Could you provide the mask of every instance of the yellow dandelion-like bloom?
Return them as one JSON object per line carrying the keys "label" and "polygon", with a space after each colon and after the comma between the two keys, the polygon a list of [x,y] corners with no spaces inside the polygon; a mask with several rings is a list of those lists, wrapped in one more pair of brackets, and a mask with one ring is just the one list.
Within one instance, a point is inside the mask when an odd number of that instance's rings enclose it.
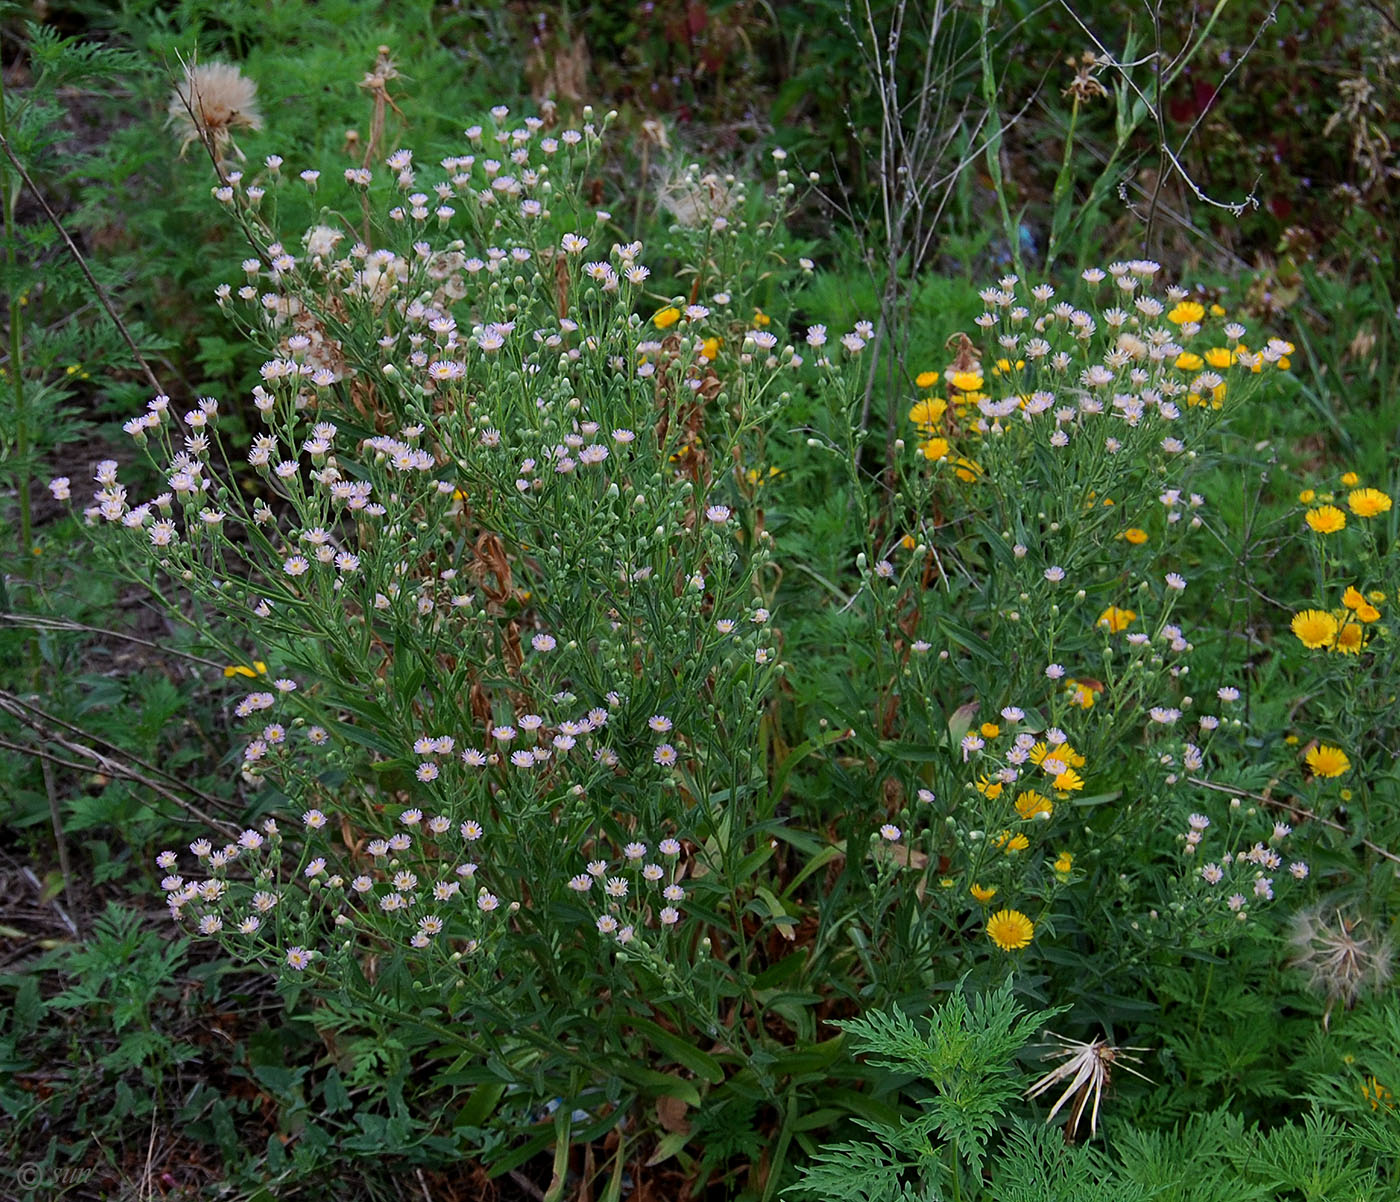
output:
{"label": "yellow dandelion-like bloom", "polygon": [[1367,602],[1356,608],[1355,615],[1360,622],[1369,624],[1378,620],[1381,615],[1379,609]]}
{"label": "yellow dandelion-like bloom", "polygon": [[1306,520],[1309,527],[1317,533],[1326,534],[1336,533],[1344,528],[1346,524],[1346,515],[1339,509],[1331,505],[1324,505],[1309,510],[1306,515]]}
{"label": "yellow dandelion-like bloom", "polygon": [[1086,710],[1093,708],[1096,701],[1095,690],[1089,685],[1072,678],[1066,681],[1066,692],[1069,705]]}
{"label": "yellow dandelion-like bloom", "polygon": [[681,315],[679,309],[673,306],[668,306],[655,313],[652,319],[653,324],[659,329],[668,329],[679,321]]}
{"label": "yellow dandelion-like bloom", "polygon": [[1180,325],[1188,323],[1199,323],[1205,315],[1206,310],[1202,304],[1192,301],[1180,301],[1167,315],[1168,320],[1174,324]]}
{"label": "yellow dandelion-like bloom", "polygon": [[240,159],[244,157],[233,143],[231,130],[238,128],[261,130],[263,122],[257,103],[257,84],[243,75],[238,67],[225,63],[213,62],[187,67],[184,78],[178,85],[168,104],[169,124],[181,133],[180,155],[193,143],[207,137],[219,159],[231,147]]}
{"label": "yellow dandelion-like bloom", "polygon": [[712,361],[717,357],[722,340],[716,336],[712,336],[703,340],[701,352],[704,357]]}
{"label": "yellow dandelion-like bloom", "polygon": [[1359,654],[1364,642],[1364,634],[1363,627],[1355,623],[1346,623],[1340,629],[1332,646],[1335,651],[1346,654]]}
{"label": "yellow dandelion-like bloom", "polygon": [[1235,361],[1235,355],[1231,349],[1223,347],[1215,347],[1206,351],[1204,358],[1206,362],[1211,368],[1218,369],[1229,368]]}
{"label": "yellow dandelion-like bloom", "polygon": [[1052,866],[1054,873],[1062,878],[1066,877],[1071,873],[1073,865],[1073,856],[1067,852],[1061,852]]}
{"label": "yellow dandelion-like bloom", "polygon": [[1084,786],[1084,781],[1081,775],[1072,768],[1068,768],[1055,777],[1053,783],[1055,790],[1061,792],[1081,791]]}
{"label": "yellow dandelion-like bloom", "polygon": [[1001,732],[999,724],[991,722],[984,722],[980,728],[980,734],[985,738],[990,739],[998,737]]}
{"label": "yellow dandelion-like bloom", "polygon": [[940,373],[936,371],[925,371],[918,374],[915,379],[915,385],[919,388],[931,388],[937,383],[940,377]]}
{"label": "yellow dandelion-like bloom", "polygon": [[1175,366],[1180,369],[1191,371],[1199,370],[1204,366],[1204,361],[1201,356],[1190,352],[1182,352],[1175,361]]}
{"label": "yellow dandelion-like bloom", "polygon": [[1026,849],[1029,845],[1029,840],[1024,834],[1014,833],[1008,830],[1003,830],[993,841],[993,845],[1009,855]]}
{"label": "yellow dandelion-like bloom", "polygon": [[1350,771],[1351,763],[1344,751],[1339,748],[1327,745],[1313,745],[1305,754],[1305,762],[1314,777],[1331,779],[1339,777]]}
{"label": "yellow dandelion-like bloom", "polygon": [[1053,805],[1049,798],[1033,790],[1026,790],[1019,794],[1015,801],[1015,808],[1022,820],[1032,820],[1042,815],[1049,817],[1053,811]]}
{"label": "yellow dandelion-like bloom", "polygon": [[1004,909],[995,913],[987,921],[986,932],[990,940],[1002,951],[1020,950],[1030,945],[1034,935],[1035,926],[1030,918],[1020,911]]}
{"label": "yellow dandelion-like bloom", "polygon": [[1148,540],[1148,536],[1147,532],[1139,528],[1131,527],[1124,531],[1122,537],[1132,545],[1137,546],[1145,544]]}
{"label": "yellow dandelion-like bloom", "polygon": [[908,419],[923,431],[931,434],[936,425],[943,417],[947,408],[947,402],[940,397],[917,401],[909,410]]}
{"label": "yellow dandelion-like bloom", "polygon": [[1388,1110],[1394,1109],[1392,1092],[1378,1081],[1377,1077],[1373,1075],[1365,1080],[1360,1087],[1363,1099],[1368,1101],[1372,1111],[1376,1111],[1382,1107]]}
{"label": "yellow dandelion-like bloom", "polygon": [[1301,504],[1310,505],[1316,498],[1316,493],[1314,489],[1309,488],[1301,491],[1298,495],[1298,499]]}
{"label": "yellow dandelion-like bloom", "polygon": [[948,380],[955,389],[965,393],[976,392],[982,388],[984,383],[983,377],[980,372],[968,371],[954,371],[948,376]]}
{"label": "yellow dandelion-like bloom", "polygon": [[1111,634],[1116,634],[1127,628],[1137,617],[1136,611],[1111,605],[1101,613],[1096,622],[1096,626],[1103,627]]}
{"label": "yellow dandelion-like bloom", "polygon": [[955,460],[956,475],[962,482],[975,482],[982,473],[982,468],[974,461],[961,457]]}
{"label": "yellow dandelion-like bloom", "polygon": [[1343,474],[1340,479],[1340,483],[1345,487],[1351,488],[1360,484],[1360,478],[1357,472],[1350,471]]}
{"label": "yellow dandelion-like bloom", "polygon": [[1356,610],[1366,603],[1366,599],[1362,593],[1354,586],[1348,586],[1344,592],[1342,598],[1342,603],[1347,609]]}
{"label": "yellow dandelion-like bloom", "polygon": [[1333,615],[1324,611],[1313,609],[1308,609],[1295,614],[1291,623],[1291,629],[1307,649],[1313,650],[1331,646],[1335,640],[1339,629],[1339,624]]}
{"label": "yellow dandelion-like bloom", "polygon": [[999,798],[1004,789],[1004,784],[999,781],[992,781],[988,776],[984,776],[975,781],[975,786],[979,792],[992,800]]}
{"label": "yellow dandelion-like bloom", "polygon": [[969,889],[970,894],[980,903],[984,903],[989,901],[995,896],[998,891],[996,887],[984,887],[979,884],[972,884]]}
{"label": "yellow dandelion-like bloom", "polygon": [[267,674],[267,665],[261,661],[254,661],[253,666],[239,665],[231,665],[224,667],[223,674],[225,678],[231,678],[237,676],[253,678]]}
{"label": "yellow dandelion-like bloom", "polygon": [[771,318],[760,309],[756,309],[754,315],[754,324],[759,327],[768,327],[771,323]]}
{"label": "yellow dandelion-like bloom", "polygon": [[1347,503],[1352,513],[1360,517],[1369,518],[1389,511],[1392,507],[1392,498],[1381,490],[1373,488],[1362,488],[1354,490],[1348,494]]}
{"label": "yellow dandelion-like bloom", "polygon": [[939,437],[935,437],[919,443],[919,451],[927,460],[934,461],[942,460],[948,456],[950,451],[950,445],[946,439]]}

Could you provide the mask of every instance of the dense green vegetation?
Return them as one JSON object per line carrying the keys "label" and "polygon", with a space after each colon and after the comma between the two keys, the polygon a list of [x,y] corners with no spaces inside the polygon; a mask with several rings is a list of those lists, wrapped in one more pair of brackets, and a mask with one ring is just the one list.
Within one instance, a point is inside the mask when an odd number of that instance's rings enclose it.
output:
{"label": "dense green vegetation", "polygon": [[1119,6],[683,3],[546,7],[186,2],[5,9],[0,172],[6,329],[0,409],[0,810],[3,1198],[344,1198],[1379,1199],[1400,1196],[1400,1010],[1390,989],[1400,848],[1397,496],[1396,27],[1380,6]]}

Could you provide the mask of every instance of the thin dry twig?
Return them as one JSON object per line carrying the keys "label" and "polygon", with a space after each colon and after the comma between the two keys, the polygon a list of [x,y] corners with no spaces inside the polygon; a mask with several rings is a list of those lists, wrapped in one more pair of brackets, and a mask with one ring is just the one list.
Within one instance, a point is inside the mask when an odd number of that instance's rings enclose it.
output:
{"label": "thin dry twig", "polygon": [[68,233],[60,219],[21,162],[4,136],[0,134],[0,147],[25,185],[41,207],[50,223],[59,235],[70,255],[81,271],[94,295],[102,306],[131,352],[133,358],[157,394],[164,392],[159,380],[137,345],[124,322],[89,268],[82,253]]}
{"label": "thin dry twig", "polygon": [[[1197,777],[1189,777],[1187,781],[1198,786],[1281,809],[1300,820],[1316,822],[1333,830],[1355,837],[1354,833],[1344,825],[1307,809],[1288,802]],[[1368,849],[1393,863],[1400,864],[1400,856],[1364,838],[1360,838],[1360,842]]]}

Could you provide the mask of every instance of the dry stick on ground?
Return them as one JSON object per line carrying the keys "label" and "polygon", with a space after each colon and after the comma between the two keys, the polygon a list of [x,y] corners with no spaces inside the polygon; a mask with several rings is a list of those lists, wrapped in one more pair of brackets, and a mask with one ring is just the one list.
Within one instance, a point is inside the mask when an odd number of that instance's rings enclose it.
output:
{"label": "dry stick on ground", "polygon": [[[143,785],[176,804],[190,815],[236,835],[241,829],[233,824],[212,817],[179,795],[175,790],[180,789],[193,794],[206,804],[217,809],[230,809],[230,803],[178,780],[170,774],[108,743],[120,756],[98,750],[68,738],[58,727],[85,738],[94,738],[91,734],[4,691],[0,691],[0,712],[7,713],[29,728],[42,740],[51,741],[108,773]],[[66,760],[30,746],[0,740],[0,746],[46,759],[60,766],[81,772],[91,770],[90,766]]]}
{"label": "dry stick on ground", "polygon": [[82,253],[67,232],[61,221],[12,149],[7,139],[0,135],[0,147],[27,188],[42,208],[48,220],[63,241],[69,253],[80,269],[93,293],[112,321],[131,352],[134,359],[157,394],[164,392],[158,379],[132,337],[128,329],[89,268]]}
{"label": "dry stick on ground", "polygon": [[[1349,835],[1354,834],[1345,825],[1288,802],[1196,777],[1188,777],[1189,783],[1205,788],[1281,809],[1298,819],[1315,822],[1334,830]],[[1362,837],[1361,844],[1376,854],[1396,864],[1400,864],[1400,856]]]}
{"label": "dry stick on ground", "polygon": [[38,615],[8,612],[0,612],[0,622],[31,629],[93,633],[109,638],[126,641],[194,662],[210,668],[226,669],[226,665],[216,661],[119,631]]}
{"label": "dry stick on ground", "polygon": [[0,748],[35,757],[71,771],[86,772],[95,767],[108,774],[143,785],[181,808],[189,815],[232,836],[240,834],[238,825],[214,818],[167,789],[161,784],[134,771],[128,766],[88,747],[69,742],[34,724],[33,729],[44,738],[75,754],[91,760],[91,765],[64,759],[48,751],[0,738]]}

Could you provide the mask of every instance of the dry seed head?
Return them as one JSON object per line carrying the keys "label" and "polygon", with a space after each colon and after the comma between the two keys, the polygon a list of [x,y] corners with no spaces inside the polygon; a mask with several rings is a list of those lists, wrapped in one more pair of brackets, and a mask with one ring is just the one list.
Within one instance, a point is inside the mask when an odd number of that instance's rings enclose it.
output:
{"label": "dry seed head", "polygon": [[1360,915],[1347,915],[1336,909],[1329,915],[1320,909],[1300,912],[1295,918],[1290,942],[1293,949],[1292,963],[1307,973],[1310,987],[1324,995],[1328,1002],[1327,1020],[1334,1005],[1339,1002],[1350,1008],[1366,993],[1380,988],[1391,978],[1395,951],[1388,938],[1372,932],[1370,921]]}
{"label": "dry seed head", "polygon": [[233,144],[231,130],[237,128],[261,130],[263,122],[257,104],[257,84],[241,74],[235,65],[214,62],[187,67],[184,79],[177,86],[168,106],[169,123],[182,133],[180,151],[182,155],[191,143],[203,139],[210,140],[219,159],[230,146],[242,157]]}

